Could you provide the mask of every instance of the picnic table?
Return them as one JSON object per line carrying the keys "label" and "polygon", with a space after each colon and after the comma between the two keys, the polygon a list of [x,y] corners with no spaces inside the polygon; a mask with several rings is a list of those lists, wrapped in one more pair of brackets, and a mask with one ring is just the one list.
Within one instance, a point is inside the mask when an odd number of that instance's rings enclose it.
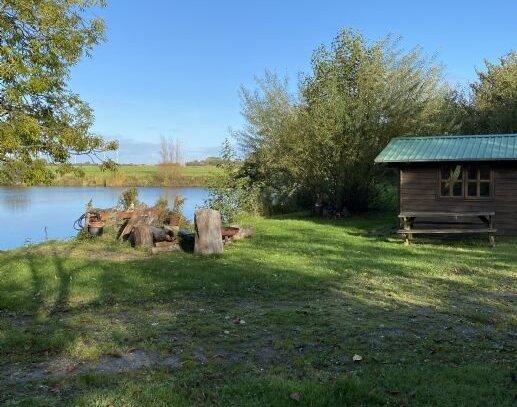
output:
{"label": "picnic table", "polygon": [[[493,226],[494,224],[495,212],[491,211],[483,212],[473,211],[475,212],[447,212],[425,211],[409,211],[405,212],[401,212],[398,216],[401,221],[402,228],[397,232],[403,236],[405,244],[408,245],[412,239],[414,234],[458,234],[487,233],[488,235],[490,244],[495,247],[495,238],[494,234],[498,231]],[[431,229],[429,228],[413,228],[414,224],[417,218],[423,219],[436,218],[440,219],[447,218],[458,220],[466,218],[478,218],[484,227],[459,227],[463,224],[459,223],[453,224],[453,227],[443,227]],[[445,225],[447,222],[440,222]],[[464,225],[472,225],[470,223]]]}

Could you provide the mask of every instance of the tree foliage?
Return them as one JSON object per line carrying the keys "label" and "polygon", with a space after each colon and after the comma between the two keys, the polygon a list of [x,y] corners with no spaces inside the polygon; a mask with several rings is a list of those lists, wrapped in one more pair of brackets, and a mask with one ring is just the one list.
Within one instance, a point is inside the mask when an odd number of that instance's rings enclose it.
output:
{"label": "tree foliage", "polygon": [[454,127],[454,118],[443,115],[451,96],[441,77],[440,67],[425,58],[419,49],[403,54],[397,47],[397,42],[389,38],[371,43],[359,33],[344,29],[329,46],[321,46],[313,55],[311,72],[301,78],[296,96],[290,94],[287,82],[270,73],[258,82],[258,89],[254,92],[244,89],[241,94],[246,127],[235,134],[248,154],[247,164],[254,180],[263,183],[271,201],[284,206],[301,199],[307,204],[319,202],[333,205],[337,208],[366,209],[370,198],[375,191],[375,181],[379,171],[373,164],[373,159],[393,136],[450,132]]}
{"label": "tree foliage", "polygon": [[220,212],[223,223],[228,224],[236,220],[240,214],[257,212],[257,204],[260,200],[256,194],[258,190],[250,181],[246,174],[242,172],[242,163],[237,158],[234,150],[229,140],[225,139],[221,150],[220,163],[216,166],[222,170],[211,182],[209,186],[209,196],[206,202],[207,206]]}
{"label": "tree foliage", "polygon": [[[0,0],[0,177],[2,182],[20,182],[29,183],[50,182],[56,172],[62,173],[73,169],[70,163],[71,155],[87,155],[94,157],[100,152],[117,149],[117,143],[104,141],[101,137],[91,134],[90,130],[93,120],[93,113],[89,106],[67,87],[71,67],[85,55],[90,55],[92,48],[103,39],[104,25],[102,20],[89,16],[88,12],[93,7],[105,5],[103,0]],[[114,164],[108,160],[103,165],[108,168]]]}
{"label": "tree foliage", "polygon": [[501,58],[497,65],[485,60],[486,71],[477,71],[478,80],[471,85],[472,92],[471,113],[470,118],[473,120],[468,124],[478,133],[492,133],[505,134],[517,133],[517,51],[513,51]]}

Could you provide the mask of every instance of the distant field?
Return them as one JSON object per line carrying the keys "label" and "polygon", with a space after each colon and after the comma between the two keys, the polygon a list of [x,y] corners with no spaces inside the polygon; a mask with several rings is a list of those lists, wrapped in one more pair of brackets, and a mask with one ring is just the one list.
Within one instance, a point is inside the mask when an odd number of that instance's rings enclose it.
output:
{"label": "distant field", "polygon": [[54,185],[79,186],[176,186],[180,187],[189,186],[206,186],[209,182],[220,170],[214,166],[184,166],[180,167],[175,171],[169,173],[161,167],[157,165],[120,165],[117,172],[101,171],[98,166],[81,166],[84,173],[83,178],[72,174],[59,177],[55,180]]}

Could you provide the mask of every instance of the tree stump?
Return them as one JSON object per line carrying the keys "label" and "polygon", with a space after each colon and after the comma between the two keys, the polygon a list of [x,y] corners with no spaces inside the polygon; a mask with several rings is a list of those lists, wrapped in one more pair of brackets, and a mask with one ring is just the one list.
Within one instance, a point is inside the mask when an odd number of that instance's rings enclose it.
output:
{"label": "tree stump", "polygon": [[152,247],[153,245],[153,234],[152,227],[148,225],[138,225],[134,227],[134,240],[135,246],[139,246]]}
{"label": "tree stump", "polygon": [[195,221],[195,241],[194,252],[197,254],[207,255],[223,253],[223,244],[221,232],[221,217],[218,211],[210,209],[199,209],[195,211],[194,223]]}

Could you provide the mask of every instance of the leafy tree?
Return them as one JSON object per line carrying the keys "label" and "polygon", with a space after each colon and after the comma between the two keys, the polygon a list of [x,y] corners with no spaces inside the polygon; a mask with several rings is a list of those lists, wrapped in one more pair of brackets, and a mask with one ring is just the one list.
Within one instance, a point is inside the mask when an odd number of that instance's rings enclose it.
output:
{"label": "leafy tree", "polygon": [[140,203],[138,199],[138,191],[136,187],[132,187],[122,192],[119,198],[119,205],[122,209],[126,210],[133,209]]}
{"label": "leafy tree", "polygon": [[223,223],[230,223],[236,220],[240,214],[245,213],[255,212],[257,199],[256,194],[258,190],[241,171],[242,163],[237,160],[235,152],[229,140],[225,139],[222,147],[220,161],[217,167],[222,170],[211,182],[209,186],[209,197],[206,202],[207,206],[220,212]]}
{"label": "leafy tree", "polygon": [[472,94],[471,109],[471,117],[474,120],[467,124],[477,133],[496,133],[500,134],[509,133],[517,133],[517,51],[513,51],[501,58],[498,64],[493,64],[485,60],[486,71],[477,71],[478,80],[471,85]]}
{"label": "leafy tree", "polygon": [[313,55],[311,72],[301,78],[297,97],[290,96],[287,83],[268,73],[258,84],[258,91],[243,90],[241,96],[246,127],[236,135],[248,153],[248,163],[256,166],[255,177],[274,191],[270,196],[282,196],[286,203],[296,201],[308,204],[319,202],[333,205],[339,210],[346,206],[350,209],[366,209],[369,201],[376,190],[375,182],[380,170],[373,165],[374,158],[392,137],[406,135],[427,134],[455,131],[454,118],[443,115],[451,99],[451,93],[442,80],[440,67],[423,57],[419,48],[405,54],[397,48],[397,42],[389,38],[371,43],[359,33],[343,29],[330,46],[321,46]]}
{"label": "leafy tree", "polygon": [[305,129],[306,142],[313,146],[304,161],[312,170],[313,177],[308,180],[315,196],[321,199],[322,195],[339,209],[346,206],[352,209],[366,209],[371,195],[378,170],[373,164],[373,160],[391,138],[397,136],[435,133],[439,124],[436,118],[442,110],[447,90],[442,84],[440,68],[423,57],[418,49],[405,54],[396,48],[396,43],[389,38],[369,44],[360,33],[343,30],[329,47],[322,46],[314,55],[312,62],[312,73],[305,77],[302,90],[302,98],[306,112]]}
{"label": "leafy tree", "polygon": [[[67,87],[71,67],[78,62],[83,55],[90,55],[92,48],[103,39],[104,27],[102,20],[88,16],[87,11],[96,6],[104,6],[105,0],[0,0],[0,182],[49,183],[55,174],[74,170],[69,161],[72,155],[87,155],[93,158],[100,152],[117,149],[117,143],[104,141],[101,137],[91,134],[90,130],[93,120],[93,114],[89,106]],[[113,162],[107,161],[102,164],[104,168],[113,167]]]}
{"label": "leafy tree", "polygon": [[271,209],[281,207],[288,208],[294,198],[304,186],[297,181],[305,177],[306,166],[301,160],[303,151],[312,148],[302,144],[301,132],[303,128],[301,121],[302,110],[298,103],[297,98],[290,93],[287,79],[282,79],[272,72],[267,71],[264,78],[257,79],[258,90],[252,91],[242,88],[240,94],[243,115],[245,119],[245,127],[233,133],[247,157],[241,170],[249,178],[251,183],[260,186],[261,193],[265,198]]}

